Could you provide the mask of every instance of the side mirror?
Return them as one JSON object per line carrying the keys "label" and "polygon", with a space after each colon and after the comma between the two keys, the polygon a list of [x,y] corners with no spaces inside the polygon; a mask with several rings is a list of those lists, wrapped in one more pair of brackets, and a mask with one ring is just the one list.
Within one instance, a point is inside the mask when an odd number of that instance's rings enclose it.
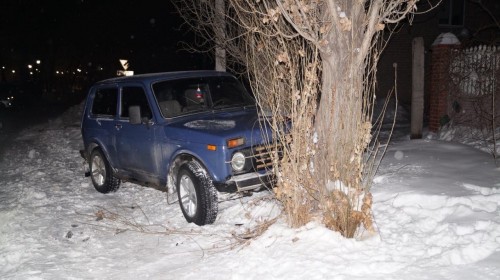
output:
{"label": "side mirror", "polygon": [[128,108],[129,116],[129,120],[131,124],[141,124],[142,122],[141,117],[141,113],[140,106],[131,106]]}

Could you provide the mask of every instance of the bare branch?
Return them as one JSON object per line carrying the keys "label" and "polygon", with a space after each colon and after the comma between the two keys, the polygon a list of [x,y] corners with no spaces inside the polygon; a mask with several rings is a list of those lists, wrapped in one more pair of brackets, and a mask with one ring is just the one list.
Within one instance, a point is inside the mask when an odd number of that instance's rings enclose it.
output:
{"label": "bare branch", "polygon": [[[292,226],[301,226],[315,217],[320,217],[328,227],[339,231],[346,236],[353,237],[359,228],[372,230],[370,188],[379,145],[372,137],[372,121],[376,82],[376,67],[380,54],[387,42],[381,39],[381,35],[387,24],[398,22],[415,12],[416,0],[226,0],[225,26],[215,23],[213,1],[181,0],[187,12],[183,15],[206,41],[209,46],[222,44],[236,66],[243,66],[267,127],[271,128],[272,135],[264,135],[271,151],[281,151],[274,154],[273,169],[278,180],[278,187],[274,189],[277,198],[282,201],[287,219]],[[219,38],[223,36],[221,32],[225,27],[225,39]]]}

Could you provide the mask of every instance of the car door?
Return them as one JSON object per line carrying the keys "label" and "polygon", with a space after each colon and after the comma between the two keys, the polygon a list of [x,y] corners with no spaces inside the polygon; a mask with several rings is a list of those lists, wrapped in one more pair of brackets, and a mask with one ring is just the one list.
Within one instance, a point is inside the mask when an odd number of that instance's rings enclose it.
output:
{"label": "car door", "polygon": [[[159,128],[155,125],[151,108],[145,91],[143,87],[139,85],[128,85],[121,88],[120,103],[120,113],[116,128],[116,141],[117,155],[121,168],[126,171],[131,172],[136,179],[148,181],[158,176],[158,161],[155,155],[161,155],[158,149],[159,145],[155,141],[156,130]],[[131,124],[129,120],[129,112],[128,110],[130,106],[139,106],[141,110],[141,115],[143,118],[143,123],[139,124]]]}
{"label": "car door", "polygon": [[85,123],[82,127],[86,130],[81,132],[86,135],[84,138],[88,140],[97,141],[107,156],[112,166],[117,167],[116,155],[115,128],[117,120],[119,88],[115,86],[105,86],[96,88],[92,94],[93,94],[92,102],[88,118],[84,118]]}

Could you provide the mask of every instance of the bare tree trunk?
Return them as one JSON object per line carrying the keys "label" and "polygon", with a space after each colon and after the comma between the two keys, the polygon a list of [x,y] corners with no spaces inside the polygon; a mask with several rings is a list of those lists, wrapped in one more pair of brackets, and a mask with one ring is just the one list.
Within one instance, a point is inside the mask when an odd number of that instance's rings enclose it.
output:
{"label": "bare tree trunk", "polygon": [[[417,0],[363,0],[359,1],[342,0],[301,1],[295,0],[228,0],[228,39],[217,38],[215,42],[225,42],[226,50],[234,60],[246,66],[251,86],[260,107],[273,113],[268,122],[273,131],[272,144],[282,151],[282,157],[276,158],[273,166],[278,178],[278,187],[274,189],[278,198],[283,204],[289,223],[293,226],[301,226],[315,218],[320,218],[330,228],[340,231],[344,236],[353,237],[361,224],[368,230],[372,230],[371,197],[369,188],[373,173],[366,166],[374,163],[373,150],[367,149],[371,139],[371,121],[375,84],[374,80],[379,53],[384,44],[377,44],[379,33],[385,28],[385,24],[399,22],[415,9]],[[219,8],[210,1],[185,0],[186,9],[183,14],[188,23],[203,34],[208,41],[213,41],[212,35],[221,36],[221,24],[214,15]],[[281,125],[291,120],[291,128]]]}
{"label": "bare tree trunk", "polygon": [[[316,184],[327,187],[320,189],[319,197],[326,198],[321,204],[326,225],[342,232],[348,237],[352,237],[361,222],[365,222],[365,226],[371,230],[371,216],[364,215],[361,211],[362,201],[364,194],[368,194],[368,190],[363,189],[362,183],[363,177],[363,155],[368,144],[364,139],[369,138],[371,125],[365,126],[367,116],[363,116],[363,108],[362,83],[365,69],[360,69],[348,61],[350,57],[348,49],[336,49],[335,55],[322,55],[323,68],[322,77],[322,93],[315,124],[315,130],[318,134],[318,141],[316,145],[316,156],[314,162],[314,171],[322,174],[315,174],[318,181]],[[344,61],[338,57],[348,57]]]}
{"label": "bare tree trunk", "polygon": [[224,0],[215,0],[215,21],[218,27],[215,31],[219,34],[214,38],[216,39],[215,58],[215,70],[220,71],[226,71],[226,52],[224,48],[226,38],[225,25],[226,24],[225,19],[225,7]]}

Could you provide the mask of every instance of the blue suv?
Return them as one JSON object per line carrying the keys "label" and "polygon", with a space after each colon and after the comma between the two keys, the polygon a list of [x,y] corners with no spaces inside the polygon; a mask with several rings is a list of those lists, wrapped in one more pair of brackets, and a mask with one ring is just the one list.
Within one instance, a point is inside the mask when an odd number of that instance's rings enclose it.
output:
{"label": "blue suv", "polygon": [[271,133],[261,122],[254,100],[236,78],[228,73],[212,71],[191,71],[148,74],[108,79],[97,83],[90,89],[85,105],[81,126],[84,149],[81,153],[88,163],[88,174],[97,191],[104,193],[116,191],[123,180],[157,188],[176,198],[187,221],[202,225],[214,223],[218,210],[218,193],[254,190],[272,183],[272,160],[275,150],[268,145]]}

